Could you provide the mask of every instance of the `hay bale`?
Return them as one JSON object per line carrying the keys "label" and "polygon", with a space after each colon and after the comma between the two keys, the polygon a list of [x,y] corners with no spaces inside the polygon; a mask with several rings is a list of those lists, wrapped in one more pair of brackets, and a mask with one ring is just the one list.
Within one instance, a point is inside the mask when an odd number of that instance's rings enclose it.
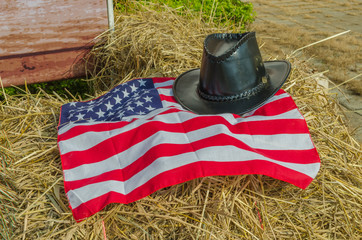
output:
{"label": "hay bale", "polygon": [[176,76],[189,69],[199,67],[202,53],[203,42],[206,35],[211,33],[228,31],[229,29],[218,27],[201,22],[200,18],[196,18],[191,12],[184,11],[185,16],[181,17],[172,9],[164,7],[162,12],[153,11],[144,6],[140,5],[143,10],[129,15],[122,15],[117,18],[115,32],[111,34],[102,35],[88,58],[89,78],[96,90],[107,90],[118,84],[134,78],[158,76]]}
{"label": "hay bale", "polygon": [[[5,239],[104,239],[104,234],[109,239],[296,239],[358,239],[360,235],[361,217],[361,148],[349,134],[339,107],[325,91],[316,85],[321,73],[314,73],[307,63],[291,57],[293,69],[284,89],[291,94],[306,120],[321,158],[322,166],[318,176],[305,191],[290,184],[264,176],[254,175],[205,177],[160,190],[148,197],[127,205],[112,204],[83,222],[76,223],[72,217],[64,191],[61,163],[57,146],[57,128],[60,106],[69,100],[42,92],[35,95],[26,92],[17,96],[6,96],[0,107],[0,119],[1,123],[0,140],[1,165],[0,184],[1,237]],[[93,63],[98,71],[94,71],[90,76],[96,90],[96,95],[119,83],[133,78],[153,75],[176,76],[183,71],[199,66],[203,40],[206,35],[213,32],[232,31],[232,29],[217,29],[194,19],[179,16],[166,7],[161,13],[150,10],[119,17],[115,33],[111,36],[105,34],[102,39],[106,46],[98,45],[93,51]]]}

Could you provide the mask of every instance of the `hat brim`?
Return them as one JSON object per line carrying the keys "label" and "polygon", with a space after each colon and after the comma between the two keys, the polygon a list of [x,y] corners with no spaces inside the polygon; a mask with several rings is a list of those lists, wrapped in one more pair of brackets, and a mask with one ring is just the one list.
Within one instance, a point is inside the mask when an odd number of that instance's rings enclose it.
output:
{"label": "hat brim", "polygon": [[232,113],[240,115],[255,109],[259,107],[277,92],[285,82],[290,72],[291,64],[287,61],[267,61],[263,63],[269,76],[269,84],[261,91],[259,93],[248,98],[232,101],[220,102],[210,101],[206,100],[199,96],[197,89],[199,83],[200,69],[194,69],[186,72],[177,77],[173,85],[173,92],[176,99],[184,108],[198,114],[209,114]]}

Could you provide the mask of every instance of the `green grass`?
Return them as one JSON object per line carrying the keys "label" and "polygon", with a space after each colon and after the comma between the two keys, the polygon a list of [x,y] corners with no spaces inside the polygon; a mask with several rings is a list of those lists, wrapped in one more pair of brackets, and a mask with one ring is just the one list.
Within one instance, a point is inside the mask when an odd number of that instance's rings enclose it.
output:
{"label": "green grass", "polygon": [[[172,8],[179,10],[179,14],[184,14],[186,10],[190,10],[196,14],[194,15],[200,16],[201,14],[202,19],[207,22],[212,21],[218,24],[236,25],[239,26],[239,31],[244,31],[247,25],[252,23],[255,19],[255,14],[253,7],[251,3],[243,2],[239,0],[146,0],[137,2],[143,4],[154,3],[154,9],[157,9],[157,5],[162,5],[164,4]],[[130,12],[138,10],[137,5],[134,1],[124,0],[114,0],[115,12]]]}
{"label": "green grass", "polygon": [[18,95],[27,92],[34,94],[36,94],[42,89],[47,93],[51,94],[55,92],[63,98],[68,99],[73,99],[75,98],[79,100],[88,98],[92,91],[88,83],[83,79],[69,79],[49,82],[39,83],[32,84],[14,87],[8,87],[3,89],[4,91],[0,90],[0,100],[3,101],[4,99],[4,92],[8,95]]}

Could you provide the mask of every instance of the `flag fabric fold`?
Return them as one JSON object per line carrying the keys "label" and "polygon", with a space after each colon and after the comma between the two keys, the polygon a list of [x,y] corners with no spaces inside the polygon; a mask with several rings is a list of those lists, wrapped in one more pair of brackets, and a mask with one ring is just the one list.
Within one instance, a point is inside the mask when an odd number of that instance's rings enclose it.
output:
{"label": "flag fabric fold", "polygon": [[306,122],[292,99],[285,91],[280,90],[260,108],[242,116],[234,114],[199,115],[183,109],[176,101],[172,92],[173,78],[152,78],[147,79],[136,79],[120,85],[99,98],[86,102],[73,102],[62,105],[58,130],[58,143],[63,169],[65,189],[75,220],[79,221],[94,214],[110,203],[129,203],[140,199],[162,188],[205,176],[220,175],[263,174],[292,184],[303,189],[307,187],[316,176],[320,167],[320,159],[311,138]]}

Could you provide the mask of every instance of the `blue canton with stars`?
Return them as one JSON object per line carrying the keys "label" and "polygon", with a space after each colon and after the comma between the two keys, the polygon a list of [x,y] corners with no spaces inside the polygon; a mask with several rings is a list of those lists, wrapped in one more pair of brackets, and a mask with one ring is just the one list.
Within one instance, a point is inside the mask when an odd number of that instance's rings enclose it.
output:
{"label": "blue canton with stars", "polygon": [[144,115],[154,110],[163,107],[157,90],[154,86],[152,79],[136,79],[120,85],[116,87],[104,95],[96,99],[86,102],[74,102],[68,103],[62,106],[59,128],[70,122],[83,123],[91,123],[109,121],[119,121],[126,117],[140,115]]}

